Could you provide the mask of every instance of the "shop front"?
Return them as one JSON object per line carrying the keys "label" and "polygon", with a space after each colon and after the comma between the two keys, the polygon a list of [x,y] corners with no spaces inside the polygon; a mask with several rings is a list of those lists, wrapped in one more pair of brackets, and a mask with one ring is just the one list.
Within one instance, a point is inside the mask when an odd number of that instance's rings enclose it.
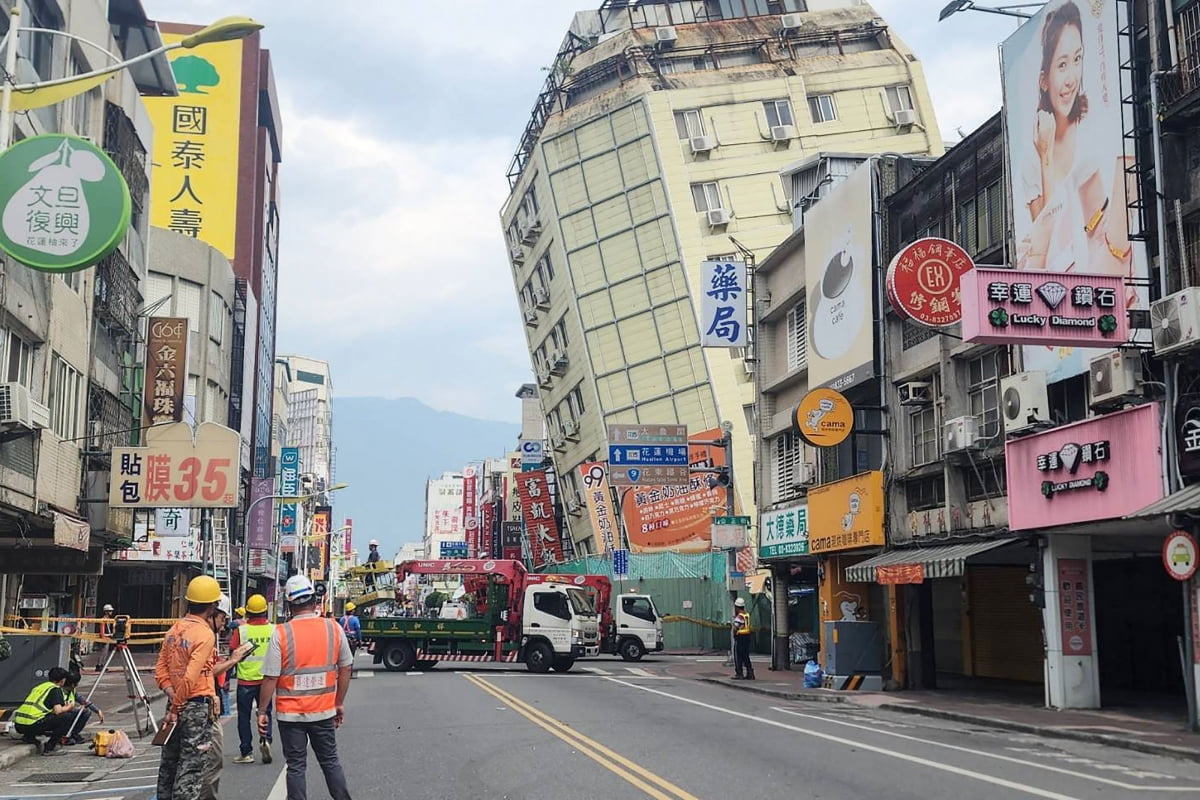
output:
{"label": "shop front", "polygon": [[[809,524],[807,503],[803,502],[759,513],[758,559],[770,577],[773,623],[772,661],[774,669],[790,669],[797,664],[800,668],[811,658],[816,658],[820,625],[817,610],[817,559],[809,553]],[[750,589],[753,596],[756,587],[752,582]]]}

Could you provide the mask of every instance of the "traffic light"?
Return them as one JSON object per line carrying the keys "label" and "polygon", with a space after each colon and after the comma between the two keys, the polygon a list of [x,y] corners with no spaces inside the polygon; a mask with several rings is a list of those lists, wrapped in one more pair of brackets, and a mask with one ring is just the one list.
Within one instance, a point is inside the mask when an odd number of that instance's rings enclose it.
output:
{"label": "traffic light", "polygon": [[714,474],[710,474],[708,478],[708,488],[712,489],[719,488],[726,488],[730,486],[730,472],[728,466],[718,467],[721,472]]}
{"label": "traffic light", "polygon": [[320,598],[325,596],[327,592],[327,581],[316,581],[314,585],[314,590],[316,597]]}

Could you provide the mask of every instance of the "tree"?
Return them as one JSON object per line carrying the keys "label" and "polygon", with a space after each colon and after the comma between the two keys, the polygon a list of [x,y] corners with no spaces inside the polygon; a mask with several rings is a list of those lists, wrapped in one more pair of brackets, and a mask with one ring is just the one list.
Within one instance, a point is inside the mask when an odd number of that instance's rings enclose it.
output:
{"label": "tree", "polygon": [[426,610],[432,610],[441,607],[449,597],[445,593],[438,591],[434,591],[427,596],[424,603]]}
{"label": "tree", "polygon": [[205,58],[194,55],[178,57],[171,63],[180,91],[186,93],[206,94],[201,87],[214,87],[220,84],[220,77],[215,67]]}

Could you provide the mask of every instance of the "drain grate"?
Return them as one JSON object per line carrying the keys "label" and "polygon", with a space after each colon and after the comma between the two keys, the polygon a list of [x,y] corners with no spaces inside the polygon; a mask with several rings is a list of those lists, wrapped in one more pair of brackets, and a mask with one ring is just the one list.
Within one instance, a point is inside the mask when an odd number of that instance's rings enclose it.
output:
{"label": "drain grate", "polygon": [[53,772],[29,775],[17,782],[38,783],[58,783],[85,782],[86,778],[92,774],[91,770],[79,772]]}

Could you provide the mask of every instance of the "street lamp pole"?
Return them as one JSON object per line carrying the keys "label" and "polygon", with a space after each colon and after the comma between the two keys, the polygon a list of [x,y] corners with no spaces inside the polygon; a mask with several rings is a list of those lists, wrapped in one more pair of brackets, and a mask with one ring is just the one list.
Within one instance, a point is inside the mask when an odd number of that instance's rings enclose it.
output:
{"label": "street lamp pole", "polygon": [[[271,495],[262,497],[252,502],[247,511],[247,521],[250,516],[250,512],[257,503],[268,499],[292,503],[297,503],[320,496],[322,494],[334,492],[348,487],[347,483],[339,483],[330,487],[323,492],[317,492],[300,495]],[[272,523],[275,543],[274,548],[275,574],[273,579],[278,586],[279,574],[279,564],[281,555],[282,537]],[[245,567],[249,557],[248,536],[243,543],[245,557],[243,568],[243,596],[246,590],[247,573]],[[300,540],[303,542],[303,533]],[[298,547],[298,554],[301,552]]]}

